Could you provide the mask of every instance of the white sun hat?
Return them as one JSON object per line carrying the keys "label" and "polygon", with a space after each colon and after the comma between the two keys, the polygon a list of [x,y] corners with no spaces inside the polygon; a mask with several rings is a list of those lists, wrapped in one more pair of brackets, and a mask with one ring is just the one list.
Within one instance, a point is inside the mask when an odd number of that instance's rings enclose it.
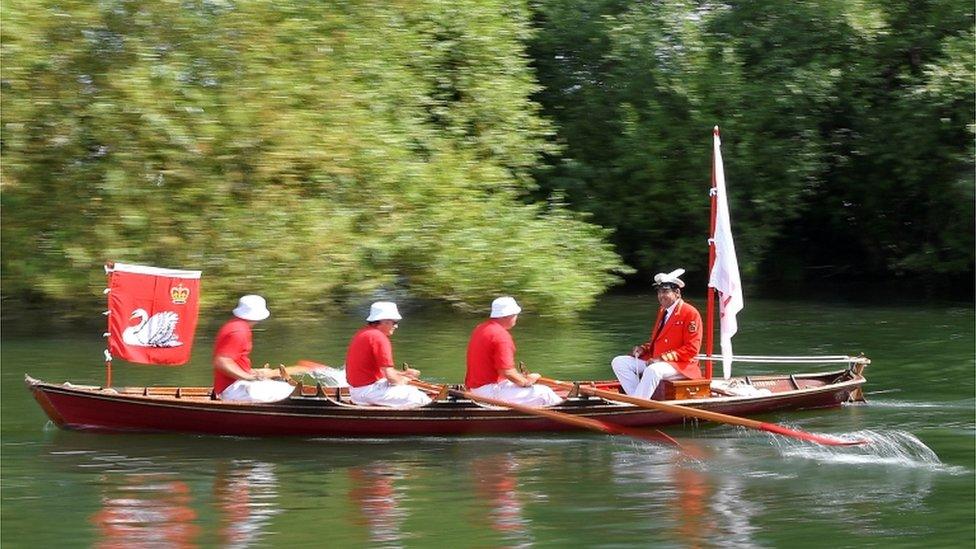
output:
{"label": "white sun hat", "polygon": [[383,320],[393,320],[398,321],[402,319],[402,318],[398,311],[396,304],[392,302],[385,302],[381,301],[372,303],[369,316],[366,319],[367,322],[371,322]]}
{"label": "white sun hat", "polygon": [[262,321],[270,316],[270,312],[267,308],[265,299],[258,295],[245,295],[239,299],[239,303],[233,311],[234,316],[249,321]]}
{"label": "white sun hat", "polygon": [[679,288],[683,288],[685,284],[679,277],[685,273],[685,269],[679,268],[669,273],[659,273],[654,276],[654,287],[664,287],[668,285]]}
{"label": "white sun hat", "polygon": [[490,318],[498,318],[505,317],[517,314],[521,312],[521,308],[512,297],[505,296],[497,298],[492,302]]}

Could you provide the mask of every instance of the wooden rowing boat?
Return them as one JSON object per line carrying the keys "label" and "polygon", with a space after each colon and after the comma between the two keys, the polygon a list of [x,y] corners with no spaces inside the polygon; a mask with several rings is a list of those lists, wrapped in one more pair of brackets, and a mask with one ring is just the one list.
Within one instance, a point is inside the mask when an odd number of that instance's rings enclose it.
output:
{"label": "wooden rowing boat", "polygon": [[[189,345],[159,345],[160,335],[127,338],[128,329],[118,319],[147,316],[141,304],[146,301],[165,318],[165,342],[191,341],[195,324],[200,272],[115,263],[106,265],[109,283],[109,348],[106,352],[106,383],[104,387],[46,383],[26,375],[26,384],[50,419],[61,428],[83,430],[193,433],[238,436],[361,437],[545,432],[588,428],[607,433],[643,437],[631,428],[676,424],[693,417],[749,427],[828,445],[860,444],[865,441],[839,441],[778,426],[734,417],[778,411],[833,407],[852,401],[862,401],[863,369],[870,361],[863,357],[732,357],[730,340],[738,328],[733,319],[743,303],[726,199],[717,128],[715,126],[709,263],[710,277],[705,332],[706,336],[705,379],[662,383],[652,399],[618,398],[619,382],[611,381],[569,383],[540,378],[565,398],[562,404],[543,410],[495,401],[450,387],[411,381],[427,387],[435,398],[429,405],[409,410],[353,405],[344,389],[297,385],[291,397],[272,403],[248,403],[217,400],[210,387],[111,387],[112,354],[140,363],[183,364],[189,359]],[[794,363],[845,362],[848,369],[823,373],[741,377],[712,382],[712,362],[723,359],[723,374],[729,376],[732,361]],[[723,357],[712,356],[714,304],[717,300],[722,318]],[[191,327],[178,334],[174,332],[178,318],[192,318]],[[137,303],[130,294],[142,296]]]}
{"label": "wooden rowing boat", "polygon": [[[345,389],[299,384],[291,397],[275,403],[246,403],[214,400],[210,387],[104,387],[46,383],[25,375],[26,385],[53,423],[64,429],[114,432],[159,432],[238,436],[367,437],[523,433],[573,430],[573,425],[508,409],[487,406],[443,394],[426,407],[398,409],[353,405]],[[741,416],[781,411],[836,407],[844,403],[862,401],[863,370],[866,360],[854,360],[847,369],[821,373],[741,377],[730,380],[742,387],[752,388],[751,394],[738,396],[710,391],[707,396],[665,401],[677,405]],[[683,423],[685,416],[587,396],[572,389],[559,389],[566,401],[551,410],[630,427],[660,426]],[[620,387],[616,381],[578,382],[609,391]]]}

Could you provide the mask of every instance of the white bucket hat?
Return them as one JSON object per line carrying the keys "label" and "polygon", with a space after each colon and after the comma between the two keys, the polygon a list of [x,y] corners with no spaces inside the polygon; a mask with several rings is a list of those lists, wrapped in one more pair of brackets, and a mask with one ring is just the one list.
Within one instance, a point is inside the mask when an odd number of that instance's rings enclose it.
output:
{"label": "white bucket hat", "polygon": [[498,318],[505,317],[517,314],[521,312],[521,308],[512,297],[505,296],[497,298],[492,302],[490,318]]}
{"label": "white bucket hat", "polygon": [[392,302],[374,302],[370,308],[370,313],[366,320],[367,322],[371,322],[383,320],[393,320],[398,321],[402,319],[396,304]]}
{"label": "white bucket hat", "polygon": [[683,288],[685,284],[679,277],[685,273],[685,269],[679,268],[669,273],[659,273],[654,276],[654,287],[665,287],[669,286],[679,288]]}
{"label": "white bucket hat", "polygon": [[246,295],[241,297],[237,306],[233,311],[234,316],[249,321],[262,321],[270,316],[270,312],[267,308],[265,299],[257,295]]}

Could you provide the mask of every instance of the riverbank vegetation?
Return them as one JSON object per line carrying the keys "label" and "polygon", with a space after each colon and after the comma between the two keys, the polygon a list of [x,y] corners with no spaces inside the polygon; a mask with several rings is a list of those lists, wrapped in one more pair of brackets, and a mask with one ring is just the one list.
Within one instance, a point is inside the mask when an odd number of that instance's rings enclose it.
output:
{"label": "riverbank vegetation", "polygon": [[684,265],[693,279],[704,280],[712,125],[721,125],[740,262],[750,281],[813,284],[844,278],[973,280],[973,24],[971,3],[792,2],[422,1],[405,4],[362,2],[29,2],[13,0],[2,6],[2,217],[3,306],[35,300],[69,305],[100,300],[105,260],[204,270],[204,308],[226,310],[240,293],[262,292],[279,311],[310,312],[373,296],[408,295],[481,311],[495,294],[511,293],[533,310],[562,316],[585,308],[604,290],[626,279],[643,281],[658,270]]}
{"label": "riverbank vegetation", "polygon": [[955,1],[889,2],[834,0],[783,2],[776,0],[635,2],[612,0],[540,1],[531,51],[542,88],[538,97],[566,149],[539,175],[540,196],[559,189],[574,209],[593,213],[593,221],[614,230],[615,249],[642,274],[681,264],[703,281],[706,262],[698,259],[708,221],[706,192],[710,175],[710,128],[720,124],[738,255],[744,276],[761,285],[788,284],[796,288],[853,282],[914,281],[930,287],[954,285],[967,295],[972,291],[974,256],[974,12],[972,3]]}

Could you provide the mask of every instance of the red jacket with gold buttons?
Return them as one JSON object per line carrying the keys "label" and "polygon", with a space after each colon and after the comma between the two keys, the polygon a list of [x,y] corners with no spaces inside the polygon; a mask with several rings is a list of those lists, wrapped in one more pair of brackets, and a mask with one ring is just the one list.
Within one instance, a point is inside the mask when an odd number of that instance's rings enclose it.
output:
{"label": "red jacket with gold buttons", "polygon": [[694,357],[699,354],[702,338],[702,321],[699,311],[689,303],[679,300],[673,312],[659,332],[657,330],[665,310],[660,307],[653,327],[649,341],[641,345],[640,359],[650,362],[654,359],[667,362],[688,379],[698,379],[702,377],[698,362]]}

